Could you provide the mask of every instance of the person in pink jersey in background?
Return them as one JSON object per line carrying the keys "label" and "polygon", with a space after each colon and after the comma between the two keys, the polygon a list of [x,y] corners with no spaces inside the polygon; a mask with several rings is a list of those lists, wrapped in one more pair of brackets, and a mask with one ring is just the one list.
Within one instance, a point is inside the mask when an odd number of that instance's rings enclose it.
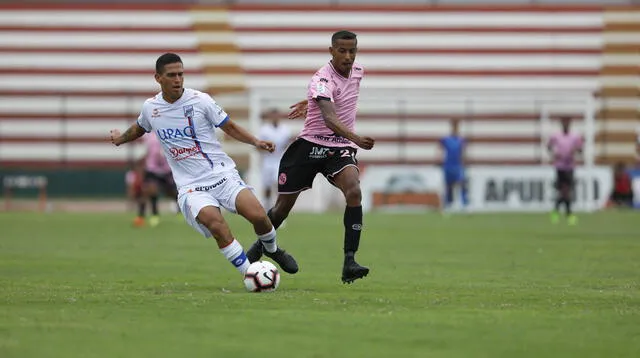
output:
{"label": "person in pink jersey in background", "polygon": [[[357,50],[357,35],[348,31],[339,31],[333,34],[329,51],[332,59],[314,74],[308,86],[307,99],[295,104],[290,119],[306,114],[304,126],[297,138],[287,149],[280,160],[278,180],[278,196],[275,204],[267,213],[275,228],[279,227],[289,214],[301,192],[311,188],[315,177],[319,172],[332,184],[342,191],[346,200],[346,206],[344,214],[344,261],[341,280],[345,283],[350,283],[369,274],[369,268],[359,265],[355,260],[355,254],[359,247],[363,218],[358,163],[356,158],[357,148],[368,150],[373,148],[375,140],[370,137],[357,135],[354,131],[360,83],[364,75],[364,68],[355,61]],[[257,240],[246,253],[251,262],[258,260],[262,256],[263,245]]]}
{"label": "person in pink jersey in background", "polygon": [[[161,190],[165,195],[173,200],[177,199],[177,189],[172,177],[171,169],[165,156],[160,141],[154,133],[150,135],[144,136],[143,140],[147,150],[144,160],[145,168],[143,187],[144,199],[148,199],[151,205],[151,216],[149,220],[150,226],[154,227],[158,225],[160,221],[159,217],[158,202],[158,198]],[[140,226],[144,225],[144,220],[146,212],[146,200],[141,200],[139,203],[138,218],[137,216],[133,225]]]}
{"label": "person in pink jersey in background", "polygon": [[555,184],[557,192],[557,196],[554,209],[551,216],[552,222],[557,223],[560,218],[560,206],[564,203],[567,219],[569,224],[574,226],[577,222],[577,218],[572,212],[571,207],[572,197],[574,186],[574,178],[575,158],[577,154],[582,153],[583,143],[583,138],[579,135],[570,132],[571,118],[567,117],[561,117],[562,131],[551,136],[548,145],[548,149],[553,159],[553,164],[556,170],[556,180]]}
{"label": "person in pink jersey in background", "polygon": [[144,218],[140,219],[140,204],[145,200],[143,193],[144,168],[144,164],[143,160],[138,160],[133,162],[131,167],[125,174],[125,179],[127,199],[127,207],[129,210],[129,204],[134,204],[138,210],[138,215],[134,222],[134,226],[139,226],[144,225]]}

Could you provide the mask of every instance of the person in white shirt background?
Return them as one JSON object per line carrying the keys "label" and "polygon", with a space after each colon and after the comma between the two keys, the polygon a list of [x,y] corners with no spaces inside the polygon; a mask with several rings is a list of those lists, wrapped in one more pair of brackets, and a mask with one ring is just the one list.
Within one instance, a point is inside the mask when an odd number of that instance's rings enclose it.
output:
{"label": "person in white shirt background", "polygon": [[292,132],[290,128],[281,121],[281,114],[277,109],[273,108],[262,114],[263,123],[259,131],[258,138],[262,140],[272,142],[275,146],[275,150],[272,152],[261,151],[261,174],[265,207],[270,207],[274,204],[274,200],[277,190],[280,160],[284,152],[292,140]]}

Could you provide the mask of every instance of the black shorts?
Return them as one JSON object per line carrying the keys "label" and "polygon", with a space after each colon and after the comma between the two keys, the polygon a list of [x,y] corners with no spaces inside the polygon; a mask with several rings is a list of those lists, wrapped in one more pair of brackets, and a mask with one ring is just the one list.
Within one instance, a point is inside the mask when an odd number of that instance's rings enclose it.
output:
{"label": "black shorts", "polygon": [[166,191],[170,191],[175,190],[176,187],[172,177],[172,173],[165,174],[163,175],[154,173],[149,171],[145,171],[144,178],[144,183],[154,182],[161,188]]}
{"label": "black shorts", "polygon": [[568,186],[569,188],[573,188],[574,184],[574,171],[572,170],[565,170],[557,169],[556,172],[556,180],[555,184],[557,189],[561,188],[563,186]]}
{"label": "black shorts", "polygon": [[299,138],[290,145],[285,152],[280,162],[278,180],[278,191],[281,193],[296,193],[311,188],[316,174],[321,173],[333,184],[332,177],[348,166],[354,166],[357,168],[357,161],[356,157],[357,149],[349,147],[328,147],[323,145],[312,143],[306,140]]}

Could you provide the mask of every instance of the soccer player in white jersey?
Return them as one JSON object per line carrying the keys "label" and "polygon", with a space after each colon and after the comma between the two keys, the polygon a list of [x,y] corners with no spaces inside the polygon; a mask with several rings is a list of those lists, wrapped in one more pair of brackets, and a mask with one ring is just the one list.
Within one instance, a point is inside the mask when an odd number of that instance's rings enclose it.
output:
{"label": "soccer player in white jersey", "polygon": [[275,149],[272,153],[268,152],[263,152],[261,159],[262,163],[261,168],[262,183],[264,192],[265,207],[269,207],[273,204],[272,199],[272,194],[275,188],[277,192],[279,162],[285,150],[291,141],[291,131],[289,127],[280,121],[280,114],[276,109],[272,109],[263,114],[263,123],[260,129],[258,137],[260,139],[274,143]]}
{"label": "soccer player in white jersey", "polygon": [[[332,35],[330,48],[331,60],[317,71],[312,77],[307,89],[307,99],[298,103],[294,113],[306,113],[306,118],[303,128],[297,139],[287,148],[280,162],[278,182],[279,195],[274,205],[267,214],[277,229],[287,217],[295,204],[301,192],[310,188],[316,175],[320,173],[343,193],[346,205],[343,218],[344,234],[342,281],[347,284],[364,277],[369,273],[369,268],[358,264],[355,260],[355,255],[359,248],[363,219],[358,163],[356,156],[358,148],[369,150],[373,148],[376,139],[368,136],[361,136],[355,133],[355,126],[360,83],[364,76],[364,68],[355,61],[357,50],[357,35],[348,31],[338,31]],[[257,240],[248,250],[247,255],[252,261],[259,259],[263,251],[263,245]]]}
{"label": "soccer player in white jersey", "polygon": [[277,246],[275,230],[260,202],[238,174],[234,162],[223,150],[215,134],[215,129],[220,128],[231,137],[246,144],[253,145],[261,150],[272,152],[274,148],[273,143],[260,140],[231,120],[227,114],[208,94],[184,87],[184,72],[182,60],[177,54],[167,53],[157,58],[155,79],[161,85],[161,92],[145,101],[138,120],[122,134],[117,130],[111,130],[111,142],[117,146],[134,140],[153,130],[159,139],[172,171],[178,190],[178,203],[187,222],[205,237],[214,237],[222,254],[244,275],[250,263],[240,243],[235,239],[221,213],[221,207],[242,216],[252,224],[259,240],[264,246],[266,255],[276,261],[285,272],[294,273],[298,271],[298,265],[293,257]]}

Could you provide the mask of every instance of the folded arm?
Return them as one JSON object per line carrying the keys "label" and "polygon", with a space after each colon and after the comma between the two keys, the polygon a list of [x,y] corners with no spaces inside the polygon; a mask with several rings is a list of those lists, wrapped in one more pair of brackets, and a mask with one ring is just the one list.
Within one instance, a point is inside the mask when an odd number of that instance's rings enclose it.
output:
{"label": "folded arm", "polygon": [[323,117],[326,126],[330,129],[336,134],[352,141],[355,143],[360,138],[356,134],[352,132],[338,119],[333,102],[326,100],[322,99],[318,99],[317,101]]}
{"label": "folded arm", "polygon": [[322,114],[326,126],[334,133],[351,141],[363,149],[371,149],[374,145],[375,140],[370,137],[362,137],[349,130],[339,119],[335,110],[334,103],[329,100],[323,99],[317,99],[317,102]]}

